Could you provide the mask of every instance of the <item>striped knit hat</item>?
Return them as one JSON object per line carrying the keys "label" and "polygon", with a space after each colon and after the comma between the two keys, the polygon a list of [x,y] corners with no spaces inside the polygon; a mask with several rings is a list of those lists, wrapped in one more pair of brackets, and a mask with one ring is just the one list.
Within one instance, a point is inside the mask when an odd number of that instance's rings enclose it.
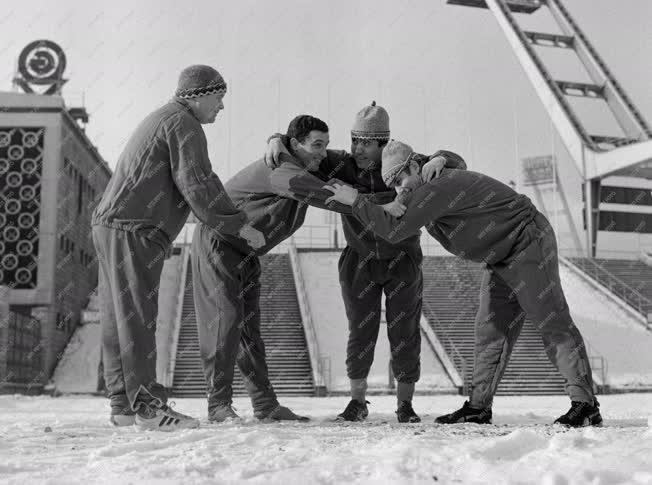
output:
{"label": "striped knit hat", "polygon": [[382,155],[382,177],[386,186],[391,187],[397,177],[405,167],[406,168],[413,159],[414,152],[410,146],[399,141],[392,140],[383,148]]}
{"label": "striped knit hat", "polygon": [[183,70],[179,77],[178,84],[175,96],[181,98],[194,98],[217,93],[226,93],[227,86],[224,80],[218,71],[211,67],[206,65],[191,65]]}
{"label": "striped knit hat", "polygon": [[386,110],[382,106],[377,106],[374,100],[370,106],[367,106],[358,112],[354,120],[351,132],[351,138],[375,140],[389,140],[390,135],[389,120],[389,116]]}

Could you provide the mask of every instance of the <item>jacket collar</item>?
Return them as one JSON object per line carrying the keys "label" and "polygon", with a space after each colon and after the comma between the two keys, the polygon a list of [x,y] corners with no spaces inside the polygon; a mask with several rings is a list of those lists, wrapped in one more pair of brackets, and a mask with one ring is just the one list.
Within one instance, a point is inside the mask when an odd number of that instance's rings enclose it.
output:
{"label": "jacket collar", "polygon": [[171,104],[175,104],[177,105],[186,111],[198,121],[200,121],[199,120],[191,108],[186,100],[182,98],[179,98],[175,96],[175,97],[171,98],[170,102]]}

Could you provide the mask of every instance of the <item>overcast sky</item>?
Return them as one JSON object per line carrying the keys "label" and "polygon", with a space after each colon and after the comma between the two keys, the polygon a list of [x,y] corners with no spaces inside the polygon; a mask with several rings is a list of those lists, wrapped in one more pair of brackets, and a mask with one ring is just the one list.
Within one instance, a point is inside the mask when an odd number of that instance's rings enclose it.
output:
{"label": "overcast sky", "polygon": [[[64,95],[69,105],[79,105],[82,91],[91,117],[88,134],[112,168],[133,128],[147,113],[164,103],[174,92],[179,71],[188,64],[203,63],[215,66],[230,83],[224,109],[214,125],[205,125],[214,170],[224,179],[262,154],[267,135],[286,128],[292,116],[306,112],[325,119],[331,127],[331,147],[348,149],[350,128],[354,113],[374,99],[390,111],[392,136],[407,142],[423,153],[445,148],[457,151],[469,161],[471,168],[492,173],[505,182],[515,176],[517,157],[563,152],[542,107],[490,11],[447,5],[445,0],[308,2],[296,0],[258,1],[125,1],[103,2],[60,0],[56,2],[13,2],[0,16],[0,63],[6,68],[0,74],[0,89],[10,90],[17,56],[27,43],[38,38],[52,39],[64,48],[68,62]],[[652,2],[648,0],[567,0],[563,1],[647,119],[652,119],[652,30]],[[573,69],[570,53],[547,49],[541,51],[561,79],[586,80],[586,75]],[[612,135],[616,129],[592,100],[593,106],[578,104],[591,131]],[[552,31],[547,12],[530,16],[517,16],[523,25],[534,30]]]}

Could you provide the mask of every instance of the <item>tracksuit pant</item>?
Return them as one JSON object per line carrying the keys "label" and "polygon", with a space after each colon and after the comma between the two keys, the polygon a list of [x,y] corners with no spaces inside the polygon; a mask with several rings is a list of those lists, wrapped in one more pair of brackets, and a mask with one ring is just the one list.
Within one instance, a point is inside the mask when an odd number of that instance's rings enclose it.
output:
{"label": "tracksuit pant", "polygon": [[260,332],[260,283],[261,267],[259,259],[255,254],[245,255],[217,238],[211,229],[199,223],[194,232],[191,251],[193,290],[199,337],[200,354],[206,379],[209,409],[231,403],[234,367],[237,363],[252,402],[255,413],[264,413],[278,405],[277,397],[269,380],[265,354],[265,348]]}
{"label": "tracksuit pant", "polygon": [[565,379],[565,390],[573,401],[594,402],[592,373],[583,338],[572,320],[560,281],[557,244],[552,227],[544,216],[540,214],[525,227],[516,239],[514,249],[505,261],[487,266],[482,279],[478,311],[475,323],[475,360],[470,401],[472,408],[483,408],[491,406],[494,394],[503,375],[526,316],[530,319],[540,332],[548,357]]}
{"label": "tracksuit pant", "polygon": [[92,235],[99,262],[99,293],[101,305],[102,356],[105,384],[113,406],[134,408],[138,396],[149,399],[150,395],[167,402],[165,388],[156,382],[156,340],[155,336],[158,307],[158,293],[160,278],[167,250],[138,232],[132,232],[101,226],[93,226]]}
{"label": "tracksuit pant", "polygon": [[403,383],[415,383],[420,377],[420,324],[422,303],[423,277],[421,268],[422,258],[421,250],[407,251],[401,253],[393,259],[383,260],[365,257],[347,245],[341,254],[338,265],[342,293],[349,324],[349,333],[346,364],[348,377],[352,379],[363,379],[368,376],[374,357],[374,352],[379,330],[381,317],[381,299],[383,290],[386,297],[386,313],[387,329],[392,359],[392,370],[397,381]]}

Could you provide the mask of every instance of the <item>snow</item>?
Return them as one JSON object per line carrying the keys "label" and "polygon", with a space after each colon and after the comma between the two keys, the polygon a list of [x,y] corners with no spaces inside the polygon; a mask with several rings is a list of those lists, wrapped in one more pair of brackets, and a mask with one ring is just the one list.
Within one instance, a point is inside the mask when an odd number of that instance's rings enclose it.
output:
{"label": "snow", "polygon": [[271,424],[254,421],[248,399],[236,399],[234,404],[244,419],[243,423],[208,424],[205,419],[206,405],[203,399],[178,399],[176,409],[202,418],[201,428],[173,433],[142,432],[133,427],[115,429],[107,423],[108,406],[105,398],[0,396],[0,483],[18,484],[51,483],[263,483],[267,484],[322,483],[526,483],[557,484],[652,483],[652,438],[651,393],[600,396],[606,427],[563,430],[546,425],[569,407],[565,396],[527,397],[496,397],[493,426],[464,425],[434,426],[433,417],[456,408],[463,402],[463,396],[415,396],[414,407],[424,420],[422,424],[398,425],[393,414],[395,399],[391,396],[370,396],[370,417],[367,423],[341,425],[330,421],[347,404],[347,397],[282,399],[283,403],[314,418],[310,423]]}

